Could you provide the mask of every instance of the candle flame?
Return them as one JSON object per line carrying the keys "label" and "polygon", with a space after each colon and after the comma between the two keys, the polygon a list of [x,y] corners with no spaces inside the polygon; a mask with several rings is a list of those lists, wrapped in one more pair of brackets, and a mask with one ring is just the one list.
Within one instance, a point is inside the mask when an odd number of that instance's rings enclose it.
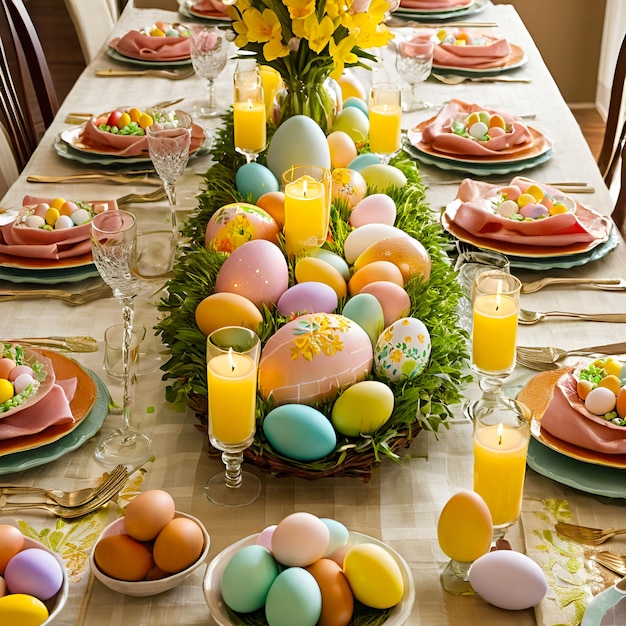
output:
{"label": "candle flame", "polygon": [[498,311],[499,309],[502,292],[503,282],[498,280],[496,290],[496,306],[495,310]]}
{"label": "candle flame", "polygon": [[231,372],[234,372],[235,370],[235,362],[233,358],[233,351],[232,347],[230,347],[228,353],[231,368]]}
{"label": "candle flame", "polygon": [[306,178],[303,178],[303,196],[306,197],[307,193],[307,182]]}
{"label": "candle flame", "polygon": [[498,438],[498,445],[502,445],[502,441],[503,425],[502,423],[499,423],[497,430]]}

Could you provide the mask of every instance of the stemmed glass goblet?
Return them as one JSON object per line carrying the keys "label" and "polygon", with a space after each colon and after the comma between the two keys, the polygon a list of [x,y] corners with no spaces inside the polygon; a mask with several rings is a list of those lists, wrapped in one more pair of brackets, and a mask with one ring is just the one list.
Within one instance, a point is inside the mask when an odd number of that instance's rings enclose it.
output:
{"label": "stemmed glass goblet", "polygon": [[395,83],[381,82],[372,84],[369,105],[369,119],[370,123],[369,136],[370,151],[378,156],[382,164],[388,164],[390,160],[401,148],[401,128],[402,120],[401,97],[401,86]]}
{"label": "stemmed glass goblet", "polygon": [[417,98],[416,93],[417,86],[427,79],[432,70],[434,47],[434,43],[428,38],[420,38],[416,40],[400,42],[397,47],[396,62],[396,68],[398,72],[410,85],[410,97],[402,103],[403,111],[408,112],[426,109],[430,107],[429,103]]}
{"label": "stemmed glass goblet", "polygon": [[191,134],[192,118],[184,111],[176,110],[175,112],[155,112],[155,123],[146,128],[149,154],[156,171],[163,183],[169,201],[171,223],[173,232],[178,235],[178,227],[175,206],[176,206],[175,183],[182,174],[188,162],[191,143]]}
{"label": "stemmed glass goblet", "polygon": [[190,56],[195,73],[208,81],[208,100],[199,105],[200,116],[204,118],[211,118],[216,117],[220,114],[215,95],[214,81],[224,69],[228,60],[228,42],[223,31],[216,28],[197,28],[191,38],[190,45]]}
{"label": "stemmed glass goblet", "polygon": [[114,296],[121,302],[124,331],[122,346],[122,374],[123,388],[122,405],[123,425],[104,437],[98,442],[95,452],[95,459],[106,465],[127,464],[134,466],[151,458],[151,441],[147,436],[131,426],[131,411],[134,374],[132,370],[131,347],[133,336],[134,310],[134,301],[138,287],[138,280],[134,278],[130,270],[130,264],[137,233],[137,227],[134,215],[126,211],[106,211],[95,216],[91,224],[91,239],[93,260],[102,278],[112,289]]}
{"label": "stemmed glass goblet", "polygon": [[245,70],[234,73],[234,102],[233,106],[234,146],[236,151],[246,157],[246,162],[256,161],[258,156],[266,146],[267,141],[266,132],[266,126],[267,120],[264,93],[259,69],[256,67],[252,70]]}
{"label": "stemmed glass goblet", "polygon": [[252,474],[242,471],[243,452],[253,443],[256,423],[256,399],[258,368],[260,356],[260,340],[256,333],[245,327],[229,326],[213,331],[207,338],[207,372],[209,441],[216,449],[221,450],[225,471],[215,474],[206,482],[205,491],[207,498],[215,504],[231,507],[248,505],[258,498],[261,487],[259,479]]}

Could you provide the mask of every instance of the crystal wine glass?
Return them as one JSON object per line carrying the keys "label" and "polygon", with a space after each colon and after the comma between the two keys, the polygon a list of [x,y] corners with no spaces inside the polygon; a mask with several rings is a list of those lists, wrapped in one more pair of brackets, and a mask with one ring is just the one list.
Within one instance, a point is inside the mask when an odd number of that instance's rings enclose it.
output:
{"label": "crystal wine glass", "polygon": [[199,108],[200,116],[204,118],[217,117],[220,113],[215,96],[214,81],[224,69],[228,60],[228,42],[223,31],[216,28],[197,28],[191,39],[190,57],[196,74],[208,80],[208,100],[200,104]]}
{"label": "crystal wine glass", "polygon": [[184,111],[177,110],[173,112],[156,111],[154,117],[156,122],[146,128],[146,133],[150,157],[157,173],[163,182],[170,206],[172,230],[178,235],[178,227],[175,206],[176,206],[175,183],[182,174],[188,162],[191,143],[191,134],[192,118]]}
{"label": "crystal wine glass", "polygon": [[97,445],[94,457],[101,463],[112,466],[121,463],[134,466],[152,457],[150,438],[130,425],[134,375],[131,358],[131,344],[133,336],[134,304],[139,282],[132,274],[129,267],[137,232],[135,216],[123,210],[118,211],[106,211],[95,216],[91,224],[91,239],[93,260],[102,278],[112,289],[114,296],[121,302],[124,331],[122,346],[122,370],[123,390],[122,405],[123,425],[101,439]]}
{"label": "crystal wine glass", "polygon": [[372,84],[369,106],[369,119],[370,123],[369,136],[370,151],[378,156],[382,164],[387,164],[390,160],[401,148],[401,128],[402,120],[401,97],[401,86],[395,83],[381,82]]}
{"label": "crystal wine glass", "polygon": [[254,441],[258,366],[260,355],[260,339],[251,329],[232,326],[218,329],[207,336],[207,372],[209,439],[211,444],[222,452],[222,460],[226,469],[209,478],[205,486],[206,497],[212,502],[219,505],[233,507],[243,506],[254,502],[259,496],[261,487],[259,479],[252,474],[242,471],[243,453]]}
{"label": "crystal wine glass", "polygon": [[417,40],[400,42],[397,47],[396,62],[396,68],[398,72],[410,85],[410,96],[402,105],[403,111],[408,112],[430,108],[430,104],[417,98],[416,93],[417,86],[427,79],[431,72],[433,63],[434,43],[429,39],[421,38]]}

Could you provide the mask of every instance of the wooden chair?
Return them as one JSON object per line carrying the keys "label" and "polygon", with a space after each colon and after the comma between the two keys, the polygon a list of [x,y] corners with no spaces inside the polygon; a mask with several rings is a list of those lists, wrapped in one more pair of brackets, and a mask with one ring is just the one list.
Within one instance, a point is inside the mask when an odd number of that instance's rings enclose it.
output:
{"label": "wooden chair", "polygon": [[623,116],[624,85],[626,78],[626,35],[622,42],[618,56],[611,91],[606,127],[603,142],[598,159],[598,165],[606,185],[610,188],[626,137],[626,122]]}
{"label": "wooden chair", "polygon": [[626,238],[626,142],[624,142],[621,151],[621,178],[619,191],[615,206],[612,214],[612,218],[622,235],[622,236]]}
{"label": "wooden chair", "polygon": [[3,35],[0,44],[0,120],[4,125],[10,139],[17,164],[20,171],[29,159],[46,128],[51,124],[58,109],[58,101],[47,62],[39,39],[31,19],[22,0],[0,0],[3,12],[0,16]]}
{"label": "wooden chair", "polygon": [[0,198],[2,198],[19,175],[17,165],[8,133],[4,125],[0,123]]}

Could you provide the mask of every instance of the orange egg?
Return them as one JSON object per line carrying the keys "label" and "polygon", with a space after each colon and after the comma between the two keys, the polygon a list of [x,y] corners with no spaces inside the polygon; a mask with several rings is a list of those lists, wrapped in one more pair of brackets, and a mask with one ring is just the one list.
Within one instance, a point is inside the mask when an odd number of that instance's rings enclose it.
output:
{"label": "orange egg", "polygon": [[271,191],[264,194],[257,199],[256,205],[263,209],[272,216],[281,227],[284,223],[284,192],[278,191]]}
{"label": "orange egg", "polygon": [[354,607],[354,598],[349,584],[340,566],[333,560],[323,557],[305,569],[315,578],[322,596],[322,611],[316,626],[346,626],[352,618]]}
{"label": "orange egg", "polygon": [[616,406],[616,410],[618,414],[622,419],[626,419],[626,385],[620,389],[620,390],[617,396]]}
{"label": "orange egg", "polygon": [[201,528],[193,520],[183,517],[172,519],[161,531],[154,542],[153,555],[156,566],[166,572],[173,573],[181,571],[194,563],[200,556],[204,547],[204,537]]}
{"label": "orange egg", "polygon": [[577,381],[577,393],[579,397],[583,400],[585,400],[589,393],[594,388],[593,383],[587,380],[581,380],[583,379]]}
{"label": "orange egg", "polygon": [[605,387],[609,389],[617,396],[620,390],[621,385],[621,381],[619,377],[615,375],[611,374],[601,379],[598,383],[598,387]]}
{"label": "orange egg", "polygon": [[348,290],[351,296],[359,293],[367,284],[378,281],[390,281],[402,287],[404,286],[404,280],[401,272],[397,265],[389,261],[381,261],[371,262],[355,272],[348,283]]}
{"label": "orange egg", "polygon": [[96,565],[107,576],[121,580],[130,581],[137,581],[145,579],[154,566],[154,562],[148,545],[136,540],[125,534],[107,536],[98,541],[94,549],[94,557]]}
{"label": "orange egg", "polygon": [[466,127],[468,128],[472,126],[474,124],[480,121],[480,117],[478,112],[473,112],[468,115],[468,116],[466,120]]}
{"label": "orange egg", "polygon": [[0,524],[0,575],[4,574],[7,563],[13,556],[22,550],[24,542],[24,537],[20,531],[15,527],[7,524]]}
{"label": "orange egg", "polygon": [[62,206],[59,211],[61,216],[62,215],[71,216],[73,212],[75,212],[78,208],[78,207],[74,202],[70,201],[66,201]]}
{"label": "orange egg", "polygon": [[495,115],[492,115],[489,121],[489,128],[495,128],[493,127],[505,129],[506,128],[506,124],[504,120],[501,115],[497,114],[493,114]]}
{"label": "orange egg", "polygon": [[9,380],[9,375],[12,370],[16,367],[16,362],[8,357],[0,358],[0,378]]}
{"label": "orange egg", "polygon": [[133,538],[139,541],[148,541],[154,539],[167,524],[174,518],[175,510],[175,503],[170,494],[161,490],[150,490],[136,496],[128,505],[125,512],[124,525],[127,533]]}
{"label": "orange egg", "polygon": [[332,168],[346,168],[351,161],[357,156],[357,150],[354,142],[348,134],[342,131],[334,131],[327,136],[327,140],[329,147],[331,159],[331,164]]}
{"label": "orange egg", "polygon": [[218,329],[227,326],[244,326],[256,331],[263,318],[258,308],[247,298],[239,294],[226,292],[212,294],[200,302],[196,308],[195,317],[198,327],[205,336]]}

